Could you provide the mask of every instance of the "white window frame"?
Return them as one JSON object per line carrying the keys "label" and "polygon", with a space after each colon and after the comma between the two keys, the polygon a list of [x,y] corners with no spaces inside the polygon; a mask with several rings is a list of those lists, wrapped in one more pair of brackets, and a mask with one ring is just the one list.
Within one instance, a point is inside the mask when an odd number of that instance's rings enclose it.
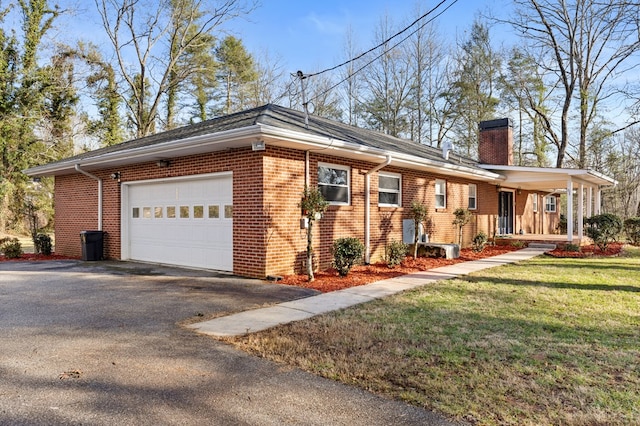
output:
{"label": "white window frame", "polygon": [[538,195],[537,193],[533,193],[532,195],[533,199],[532,208],[533,212],[538,212]]}
{"label": "white window frame", "polygon": [[[468,210],[477,210],[478,205],[477,188],[477,184],[470,184],[472,183],[468,184]],[[471,201],[473,198],[474,204],[473,208],[471,205]],[[472,187],[473,189],[473,196],[472,193]]]}
{"label": "white window frame", "polygon": [[[330,205],[350,205],[351,200],[350,197],[351,195],[350,188],[351,168],[348,166],[326,163],[318,162],[318,187],[325,186],[329,186],[346,187],[347,191],[347,202],[339,201],[327,200]],[[329,168],[338,170],[342,170],[347,172],[347,181],[346,185],[327,184],[320,181],[319,171],[320,167]]]}
{"label": "white window frame", "polygon": [[[435,179],[435,208],[440,209],[446,209],[447,201],[447,181],[443,179]],[[443,203],[441,204],[438,203],[438,196],[443,196]]]}
{"label": "white window frame", "polygon": [[[378,205],[382,207],[398,207],[402,205],[402,175],[397,173],[387,172],[379,172],[378,175],[379,179],[378,192],[388,193],[398,194],[398,198],[397,203],[384,203],[378,202]],[[393,179],[398,179],[398,190],[387,188],[380,188],[380,177],[392,178]],[[380,200],[380,196],[378,196],[378,200]]]}
{"label": "white window frame", "polygon": [[557,211],[557,200],[555,196],[549,196],[545,197],[545,211],[549,213],[556,213]]}

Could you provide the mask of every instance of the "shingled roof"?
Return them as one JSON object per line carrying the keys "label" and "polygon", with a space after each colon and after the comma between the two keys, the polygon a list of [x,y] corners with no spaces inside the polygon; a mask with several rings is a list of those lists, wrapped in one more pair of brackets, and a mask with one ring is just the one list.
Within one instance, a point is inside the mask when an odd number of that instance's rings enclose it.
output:
{"label": "shingled roof", "polygon": [[273,104],[267,104],[262,106],[198,123],[87,152],[46,165],[51,166],[60,163],[81,162],[108,154],[124,152],[183,140],[199,136],[210,135],[231,130],[236,130],[253,126],[269,126],[301,133],[334,139],[350,143],[394,153],[400,153],[440,162],[466,166],[474,168],[478,162],[452,153],[448,160],[444,159],[439,149],[395,137],[374,131],[351,126],[346,124],[312,115],[308,116],[308,126],[306,126],[304,113]]}

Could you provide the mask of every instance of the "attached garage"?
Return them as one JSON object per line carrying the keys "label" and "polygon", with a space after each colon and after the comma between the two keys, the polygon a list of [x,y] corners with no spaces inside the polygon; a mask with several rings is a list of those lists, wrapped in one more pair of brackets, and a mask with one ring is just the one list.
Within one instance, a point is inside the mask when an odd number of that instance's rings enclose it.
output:
{"label": "attached garage", "polygon": [[231,172],[218,174],[198,175],[185,178],[174,178],[122,183],[122,241],[122,259],[134,260],[227,271],[233,271],[233,178]]}

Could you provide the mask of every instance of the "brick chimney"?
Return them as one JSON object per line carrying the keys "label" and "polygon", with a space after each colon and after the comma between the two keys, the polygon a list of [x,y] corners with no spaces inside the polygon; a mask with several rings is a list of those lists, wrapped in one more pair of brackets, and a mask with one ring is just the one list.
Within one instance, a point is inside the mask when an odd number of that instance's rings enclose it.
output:
{"label": "brick chimney", "polygon": [[479,161],[481,164],[504,165],[513,165],[513,125],[510,118],[499,119],[479,122],[479,142],[478,146],[479,154]]}

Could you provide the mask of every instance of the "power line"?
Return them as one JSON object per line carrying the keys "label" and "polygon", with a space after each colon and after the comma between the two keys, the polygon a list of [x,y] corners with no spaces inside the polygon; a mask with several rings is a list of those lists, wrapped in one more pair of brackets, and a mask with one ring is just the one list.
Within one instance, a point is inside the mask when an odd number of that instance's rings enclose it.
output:
{"label": "power line", "polygon": [[[441,2],[421,16],[415,20],[409,25],[404,28],[381,43],[374,47],[362,53],[356,57],[348,60],[342,63],[337,65],[312,74],[305,75],[305,77],[309,77],[319,75],[324,73],[329,72],[346,65],[363,57],[381,47],[385,45],[395,38],[407,31],[416,24],[423,19],[432,13],[448,0],[442,0]],[[453,3],[446,8],[445,11],[454,4],[459,0],[454,0]],[[440,16],[442,12],[436,16]]]}
{"label": "power line", "polygon": [[[428,24],[432,22],[444,13],[459,0],[454,0],[444,10],[425,22],[398,42],[378,55],[358,69],[326,90],[315,96],[307,101],[308,103],[321,97],[328,93],[376,61],[389,52],[397,47]],[[444,0],[424,15],[419,18],[410,25],[383,43],[351,60],[337,66],[322,71],[318,73],[307,75],[304,77],[309,77],[333,70],[360,58],[366,54],[385,45],[387,41],[396,37],[396,36],[405,32],[416,23],[431,13],[443,4],[447,0]]]}

